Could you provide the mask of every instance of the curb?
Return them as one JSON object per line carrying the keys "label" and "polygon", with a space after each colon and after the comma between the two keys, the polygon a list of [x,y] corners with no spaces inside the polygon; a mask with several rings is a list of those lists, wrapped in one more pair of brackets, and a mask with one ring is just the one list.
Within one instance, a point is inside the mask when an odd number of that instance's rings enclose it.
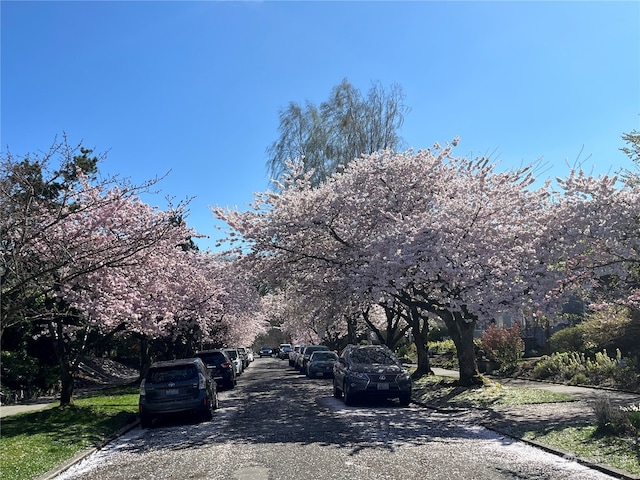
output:
{"label": "curb", "polygon": [[488,424],[483,424],[482,426],[494,432],[517,441],[530,445],[534,447],[555,455],[575,462],[606,474],[621,480],[640,480],[640,477],[618,469],[608,465],[596,463],[568,452],[562,450],[536,441],[514,436]]}
{"label": "curb", "polygon": [[63,463],[57,466],[53,469],[36,478],[36,480],[51,480],[63,473],[76,464],[82,461],[87,457],[103,448],[109,443],[138,426],[140,422],[138,418],[133,422],[126,425],[119,430],[100,442],[95,446],[80,451]]}

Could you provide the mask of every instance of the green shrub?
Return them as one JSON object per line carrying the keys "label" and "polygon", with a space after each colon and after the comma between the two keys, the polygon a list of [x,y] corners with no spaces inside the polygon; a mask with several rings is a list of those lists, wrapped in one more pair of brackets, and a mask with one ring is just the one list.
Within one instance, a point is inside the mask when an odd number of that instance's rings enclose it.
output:
{"label": "green shrub", "polygon": [[617,349],[615,357],[610,357],[606,351],[598,352],[592,358],[582,352],[567,352],[555,353],[550,356],[543,356],[536,364],[532,370],[532,378],[544,379],[562,383],[590,385],[608,385],[631,390],[637,389],[639,382],[638,375],[633,364],[622,358],[621,352]]}
{"label": "green shrub", "polygon": [[456,354],[457,350],[454,343],[452,339],[443,340],[434,342],[430,342],[429,347],[430,352],[436,354]]}
{"label": "green shrub", "polygon": [[565,328],[554,333],[549,339],[551,351],[552,353],[571,352],[575,351],[580,352],[584,351],[583,329],[579,326],[574,326]]}

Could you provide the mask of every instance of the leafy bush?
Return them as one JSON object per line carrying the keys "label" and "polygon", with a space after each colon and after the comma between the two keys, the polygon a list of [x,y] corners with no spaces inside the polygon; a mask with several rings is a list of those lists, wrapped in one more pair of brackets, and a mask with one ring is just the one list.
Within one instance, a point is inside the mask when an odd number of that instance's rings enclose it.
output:
{"label": "leafy bush", "polygon": [[640,335],[640,315],[628,309],[611,309],[591,312],[585,321],[575,326],[565,328],[554,333],[549,340],[552,352],[556,353],[567,352],[581,352],[591,356],[604,350],[613,351],[618,349],[626,356],[640,355],[640,346],[636,340]]}
{"label": "leafy bush", "polygon": [[435,319],[430,319],[429,321],[430,329],[429,327],[428,340],[431,342],[436,342],[444,340],[449,337],[449,333],[448,329],[443,321]]}
{"label": "leafy bush", "polygon": [[429,347],[429,352],[436,354],[455,354],[457,351],[454,342],[450,339],[444,340],[434,342],[430,342]]}
{"label": "leafy bush", "polygon": [[482,348],[490,359],[494,360],[500,364],[502,369],[507,369],[514,368],[523,355],[524,347],[524,343],[521,337],[521,330],[518,323],[507,329],[503,328],[499,328],[492,324],[483,332],[480,343]]}
{"label": "leafy bush", "polygon": [[5,396],[2,401],[9,403],[16,400],[29,399],[39,395],[50,391],[55,384],[58,378],[57,368],[47,365],[42,364],[38,359],[28,355],[23,351],[4,351],[0,352],[0,357],[2,385],[2,392]]}
{"label": "leafy bush", "polygon": [[583,330],[579,324],[578,326],[568,327],[554,333],[549,340],[552,353],[569,352],[584,352],[584,347]]}
{"label": "leafy bush", "polygon": [[604,349],[602,352],[597,352],[592,358],[582,352],[567,352],[555,353],[550,356],[545,356],[540,359],[532,370],[532,377],[538,379],[545,379],[561,383],[589,385],[612,386],[620,387],[631,390],[638,389],[638,375],[633,365],[622,358],[621,352],[617,349],[615,357],[610,357]]}

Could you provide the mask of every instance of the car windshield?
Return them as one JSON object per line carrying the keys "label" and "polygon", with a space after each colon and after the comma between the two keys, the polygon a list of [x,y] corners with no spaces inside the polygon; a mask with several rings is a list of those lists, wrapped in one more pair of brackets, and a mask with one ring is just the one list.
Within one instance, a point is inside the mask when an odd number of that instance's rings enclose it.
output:
{"label": "car windshield", "polygon": [[392,353],[383,349],[359,349],[354,351],[350,354],[352,362],[360,364],[369,364],[392,365],[398,364]]}
{"label": "car windshield", "polygon": [[183,381],[192,379],[197,376],[197,370],[195,366],[191,365],[184,365],[182,366],[176,366],[156,368],[150,369],[147,376],[149,382],[156,383]]}
{"label": "car windshield", "polygon": [[337,355],[333,352],[324,352],[320,351],[322,352],[315,352],[312,356],[312,361],[334,361],[338,359]]}

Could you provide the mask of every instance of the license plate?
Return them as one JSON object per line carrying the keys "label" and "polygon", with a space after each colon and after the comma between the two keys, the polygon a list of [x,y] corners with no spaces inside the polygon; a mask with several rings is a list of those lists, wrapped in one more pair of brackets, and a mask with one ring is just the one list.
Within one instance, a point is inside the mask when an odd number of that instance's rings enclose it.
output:
{"label": "license plate", "polygon": [[320,376],[318,377],[324,376],[323,373],[324,372],[316,372],[316,376]]}
{"label": "license plate", "polygon": [[377,389],[380,390],[389,390],[389,383],[378,383],[377,385]]}
{"label": "license plate", "polygon": [[167,397],[168,396],[174,396],[179,394],[179,389],[167,389],[165,393]]}

